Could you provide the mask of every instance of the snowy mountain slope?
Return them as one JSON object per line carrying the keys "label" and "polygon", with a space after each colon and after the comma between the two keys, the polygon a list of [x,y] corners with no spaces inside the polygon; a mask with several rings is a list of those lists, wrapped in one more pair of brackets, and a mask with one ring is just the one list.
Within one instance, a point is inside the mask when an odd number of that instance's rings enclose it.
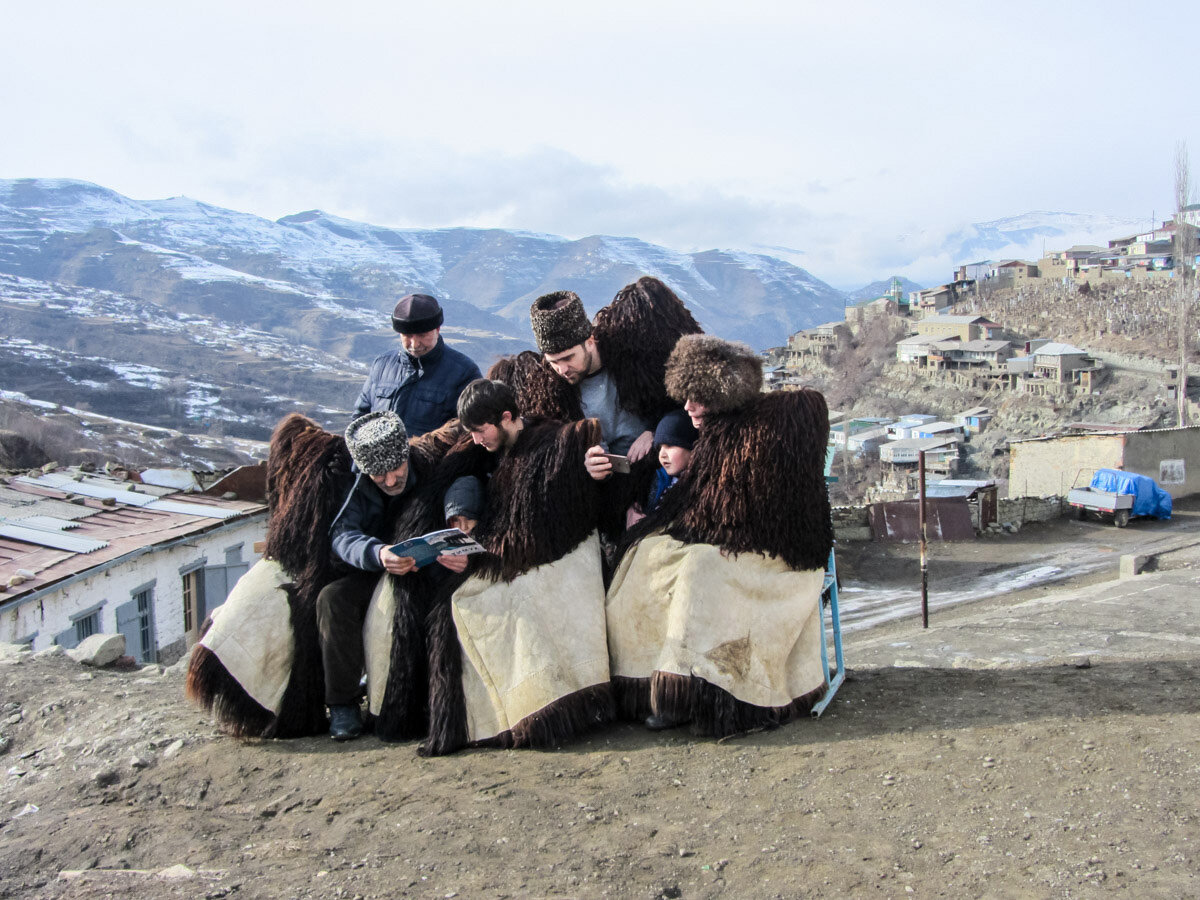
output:
{"label": "snowy mountain slope", "polygon": [[[183,198],[136,202],[104,188],[73,180],[0,181],[0,266],[14,274],[68,281],[84,270],[98,287],[96,269],[126,268],[124,276],[109,275],[110,282],[129,285],[130,257],[140,250],[133,268],[155,283],[159,294],[172,292],[163,278],[148,276],[149,254],[157,254],[163,274],[188,282],[238,284],[256,295],[281,291],[293,296],[295,304],[343,310],[354,316],[378,316],[383,324],[397,295],[412,290],[426,290],[447,301],[448,325],[496,335],[496,346],[474,348],[476,357],[502,352],[505,338],[528,344],[527,306],[541,293],[562,289],[578,290],[591,312],[608,302],[620,287],[642,274],[658,275],[673,286],[709,331],[763,347],[782,342],[790,332],[824,319],[841,304],[841,294],[792,264],[762,256],[728,253],[684,254],[628,238],[597,236],[574,241],[551,235],[493,229],[390,229],[311,211],[272,221]],[[111,244],[84,264],[49,266],[45,250],[35,253],[29,244],[46,240],[61,248],[88,235],[103,244],[98,229],[112,232]],[[719,290],[700,270],[719,259],[723,273]]]}

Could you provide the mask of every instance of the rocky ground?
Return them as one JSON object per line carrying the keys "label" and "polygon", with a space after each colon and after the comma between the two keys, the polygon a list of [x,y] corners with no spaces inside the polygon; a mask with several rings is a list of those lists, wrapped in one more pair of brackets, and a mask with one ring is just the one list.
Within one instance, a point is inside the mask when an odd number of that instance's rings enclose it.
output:
{"label": "rocky ground", "polygon": [[[0,669],[0,897],[641,897],[1095,897],[1125,890],[1132,897],[1197,895],[1197,787],[1200,770],[1200,638],[1183,633],[1144,654],[990,667],[884,664],[884,651],[922,633],[912,619],[848,637],[848,679],[824,717],[719,742],[622,725],[555,752],[483,751],[421,760],[412,744],[384,745],[371,736],[344,746],[322,739],[238,743],[215,730],[208,717],[183,701],[180,671],[86,669],[64,656],[8,656]],[[1066,522],[986,543],[993,565],[1026,563],[1037,550],[1084,534],[1083,548],[1110,547],[1118,556],[1149,534]],[[1200,559],[1183,519],[1156,561],[1182,585],[1178,596],[1197,596]],[[854,566],[880,580],[905,577],[911,550],[891,548],[883,563],[863,544]],[[925,638],[936,650],[941,622],[1029,599],[1029,592],[993,598],[936,618]],[[1038,596],[1105,585],[1040,587]],[[1137,631],[1119,610],[1113,629]]]}

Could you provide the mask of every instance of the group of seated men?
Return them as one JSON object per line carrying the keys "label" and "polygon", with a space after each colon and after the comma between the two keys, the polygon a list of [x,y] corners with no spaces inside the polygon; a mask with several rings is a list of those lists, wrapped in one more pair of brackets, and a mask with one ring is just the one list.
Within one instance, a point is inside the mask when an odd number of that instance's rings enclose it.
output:
{"label": "group of seated men", "polygon": [[[824,401],[816,392],[762,395],[761,359],[750,348],[705,335],[677,296],[661,280],[645,277],[626,287],[590,321],[578,296],[567,291],[540,296],[529,310],[539,352],[499,361],[484,379],[469,358],[443,344],[443,312],[434,298],[416,293],[400,300],[392,317],[403,346],[375,359],[343,441],[353,463],[328,526],[330,565],[313,604],[330,735],[341,742],[361,735],[364,673],[369,720],[383,739],[426,738],[421,752],[444,753],[466,746],[547,746],[619,716],[641,719],[653,730],[689,723],[697,734],[721,735],[780,723],[812,705],[825,687],[819,666],[819,584],[832,537],[821,469],[828,425]],[[473,556],[442,555],[426,567],[392,549],[398,540],[449,525],[474,535],[486,552]],[[235,708],[197,674],[194,696],[219,708]],[[286,697],[273,707],[251,694],[269,714],[282,715]],[[214,631],[237,633],[231,613]],[[220,634],[208,646],[224,662],[221,640]],[[295,642],[303,620],[292,603]]]}

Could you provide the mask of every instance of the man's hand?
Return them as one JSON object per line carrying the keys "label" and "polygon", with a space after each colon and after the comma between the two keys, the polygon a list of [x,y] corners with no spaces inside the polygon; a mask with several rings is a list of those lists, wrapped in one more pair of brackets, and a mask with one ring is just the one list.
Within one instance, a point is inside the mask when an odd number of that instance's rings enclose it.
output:
{"label": "man's hand", "polygon": [[598,444],[586,450],[584,463],[588,473],[594,480],[601,481],[609,477],[612,473],[612,462],[606,457],[604,448]]}
{"label": "man's hand", "polygon": [[411,557],[401,557],[391,552],[385,544],[379,547],[379,559],[385,570],[394,575],[403,575],[415,570],[417,567],[415,559]]}
{"label": "man's hand", "polygon": [[647,455],[653,447],[653,432],[647,430],[638,436],[630,447],[627,453],[628,458],[631,464],[636,462]]}
{"label": "man's hand", "polygon": [[436,561],[450,571],[456,573],[462,573],[466,569],[468,562],[468,555],[455,555],[439,554]]}

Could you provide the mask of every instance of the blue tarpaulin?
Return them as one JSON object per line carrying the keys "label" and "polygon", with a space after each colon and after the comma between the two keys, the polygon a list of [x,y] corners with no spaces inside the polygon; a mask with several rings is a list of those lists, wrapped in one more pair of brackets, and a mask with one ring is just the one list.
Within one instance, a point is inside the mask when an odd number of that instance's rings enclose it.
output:
{"label": "blue tarpaulin", "polygon": [[1134,499],[1131,513],[1136,516],[1149,516],[1160,519],[1170,519],[1172,512],[1172,501],[1170,495],[1156,484],[1151,477],[1113,469],[1100,469],[1095,472],[1090,486],[1095,489],[1123,495],[1133,495]]}

